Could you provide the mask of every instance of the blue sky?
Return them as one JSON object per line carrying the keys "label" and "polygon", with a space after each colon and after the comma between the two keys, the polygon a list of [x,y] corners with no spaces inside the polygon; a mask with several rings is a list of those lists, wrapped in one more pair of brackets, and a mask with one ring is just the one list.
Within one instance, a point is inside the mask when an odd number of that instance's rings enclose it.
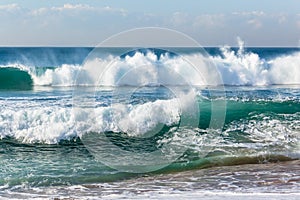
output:
{"label": "blue sky", "polygon": [[236,45],[236,37],[242,38],[247,46],[300,46],[300,0],[293,0],[278,1],[272,0],[168,0],[153,0],[149,1],[137,0],[118,1],[114,0],[96,0],[74,1],[54,0],[50,1],[40,0],[13,1],[9,0],[0,0],[0,46],[94,46],[111,35],[130,29],[153,26],[173,29],[187,34],[204,46]]}

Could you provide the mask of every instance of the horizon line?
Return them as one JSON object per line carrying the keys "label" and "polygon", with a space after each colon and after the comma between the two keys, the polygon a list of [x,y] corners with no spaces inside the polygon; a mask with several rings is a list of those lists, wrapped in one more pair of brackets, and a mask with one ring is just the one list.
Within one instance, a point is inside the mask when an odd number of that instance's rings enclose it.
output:
{"label": "horizon line", "polygon": [[[228,45],[224,44],[226,45],[209,45],[196,47],[194,46],[162,46],[156,47],[152,46],[146,47],[139,46],[141,47],[135,46],[99,46],[101,47],[93,46],[83,46],[79,45],[77,46],[71,46],[53,45],[30,45],[26,46],[24,45],[14,45],[10,46],[8,45],[0,45],[0,48],[202,48],[200,47],[207,48],[218,48],[228,46],[231,48],[239,48],[241,47],[236,45],[232,46]],[[246,45],[242,47],[245,48],[300,48],[300,46],[259,46],[261,45],[255,46],[246,46]]]}

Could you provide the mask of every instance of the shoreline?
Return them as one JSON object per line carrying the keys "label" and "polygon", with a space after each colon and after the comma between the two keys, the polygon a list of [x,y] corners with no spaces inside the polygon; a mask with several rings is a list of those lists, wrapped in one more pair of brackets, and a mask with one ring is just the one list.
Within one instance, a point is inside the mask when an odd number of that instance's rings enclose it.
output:
{"label": "shoreline", "polygon": [[227,198],[238,199],[269,199],[299,199],[300,195],[300,174],[296,172],[300,172],[300,160],[295,160],[283,162],[260,164],[247,164],[243,165],[215,167],[203,169],[199,169],[167,174],[162,174],[129,179],[121,181],[102,183],[89,184],[66,186],[54,186],[35,188],[25,188],[13,191],[3,194],[0,193],[1,198],[11,199],[11,197],[18,199],[26,198],[41,199],[122,199],[139,199],[143,198],[152,199],[166,199],[183,198],[194,199],[199,198],[211,200]]}

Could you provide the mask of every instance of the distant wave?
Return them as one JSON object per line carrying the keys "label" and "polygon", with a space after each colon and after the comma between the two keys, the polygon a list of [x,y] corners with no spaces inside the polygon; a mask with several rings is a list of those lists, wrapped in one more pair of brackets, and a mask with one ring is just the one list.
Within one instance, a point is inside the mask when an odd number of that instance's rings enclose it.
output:
{"label": "distant wave", "polygon": [[[8,74],[13,77],[14,82],[2,82],[1,89],[9,88],[29,88],[30,84],[37,86],[72,86],[76,85],[83,86],[93,86],[97,85],[106,86],[116,86],[129,85],[133,86],[142,85],[184,85],[188,84],[197,85],[252,85],[256,86],[261,85],[288,84],[300,84],[300,52],[295,52],[288,55],[283,55],[267,59],[261,57],[256,53],[244,51],[244,47],[241,44],[238,50],[234,50],[228,47],[224,47],[220,48],[221,55],[212,55],[208,57],[195,53],[176,56],[165,53],[159,56],[150,50],[146,52],[135,52],[122,57],[111,55],[104,58],[97,58],[86,63],[85,66],[89,66],[88,70],[80,65],[69,64],[65,64],[55,67],[41,67],[29,66],[21,64],[9,64],[0,66],[1,70],[0,75]],[[211,74],[211,65],[201,65],[199,74],[187,61],[191,60],[199,60],[204,62],[208,61],[213,62],[222,80],[218,80]],[[109,69],[103,72],[101,80],[99,80],[99,71],[104,70],[98,68],[110,65]],[[25,73],[20,72],[25,71]]]}
{"label": "distant wave", "polygon": [[[295,52],[288,55],[282,55],[268,59],[260,58],[259,54],[244,51],[242,44],[236,51],[228,47],[224,47],[220,48],[221,55],[211,55],[207,57],[199,53],[185,54],[178,56],[171,55],[167,53],[159,56],[150,51],[146,53],[138,52],[132,55],[127,55],[122,59],[111,56],[106,59],[96,59],[87,63],[89,71],[87,73],[96,85],[114,86],[119,85],[130,85],[134,86],[141,85],[184,85],[188,84],[195,85],[230,85],[239,86],[250,85],[254,86],[282,84],[300,84],[300,52]],[[104,71],[100,82],[97,82],[99,77],[93,77],[99,69],[95,70],[97,66],[106,66],[109,65],[108,69]],[[189,61],[198,64],[197,69],[191,65]],[[214,71],[218,72],[221,79],[218,76]],[[79,85],[84,78],[78,81]]]}

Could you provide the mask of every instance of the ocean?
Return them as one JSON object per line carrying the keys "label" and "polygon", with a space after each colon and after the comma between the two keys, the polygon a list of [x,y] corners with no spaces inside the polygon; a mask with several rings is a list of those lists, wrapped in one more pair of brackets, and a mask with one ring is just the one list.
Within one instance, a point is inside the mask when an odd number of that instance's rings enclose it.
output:
{"label": "ocean", "polygon": [[74,48],[56,47],[0,47],[0,199],[49,199],[99,199],[142,198],[159,199],[188,198],[221,199],[225,198],[266,199],[299,199],[300,192],[300,48],[245,48],[241,46],[236,48],[227,47],[191,48],[100,48],[78,47]]}

